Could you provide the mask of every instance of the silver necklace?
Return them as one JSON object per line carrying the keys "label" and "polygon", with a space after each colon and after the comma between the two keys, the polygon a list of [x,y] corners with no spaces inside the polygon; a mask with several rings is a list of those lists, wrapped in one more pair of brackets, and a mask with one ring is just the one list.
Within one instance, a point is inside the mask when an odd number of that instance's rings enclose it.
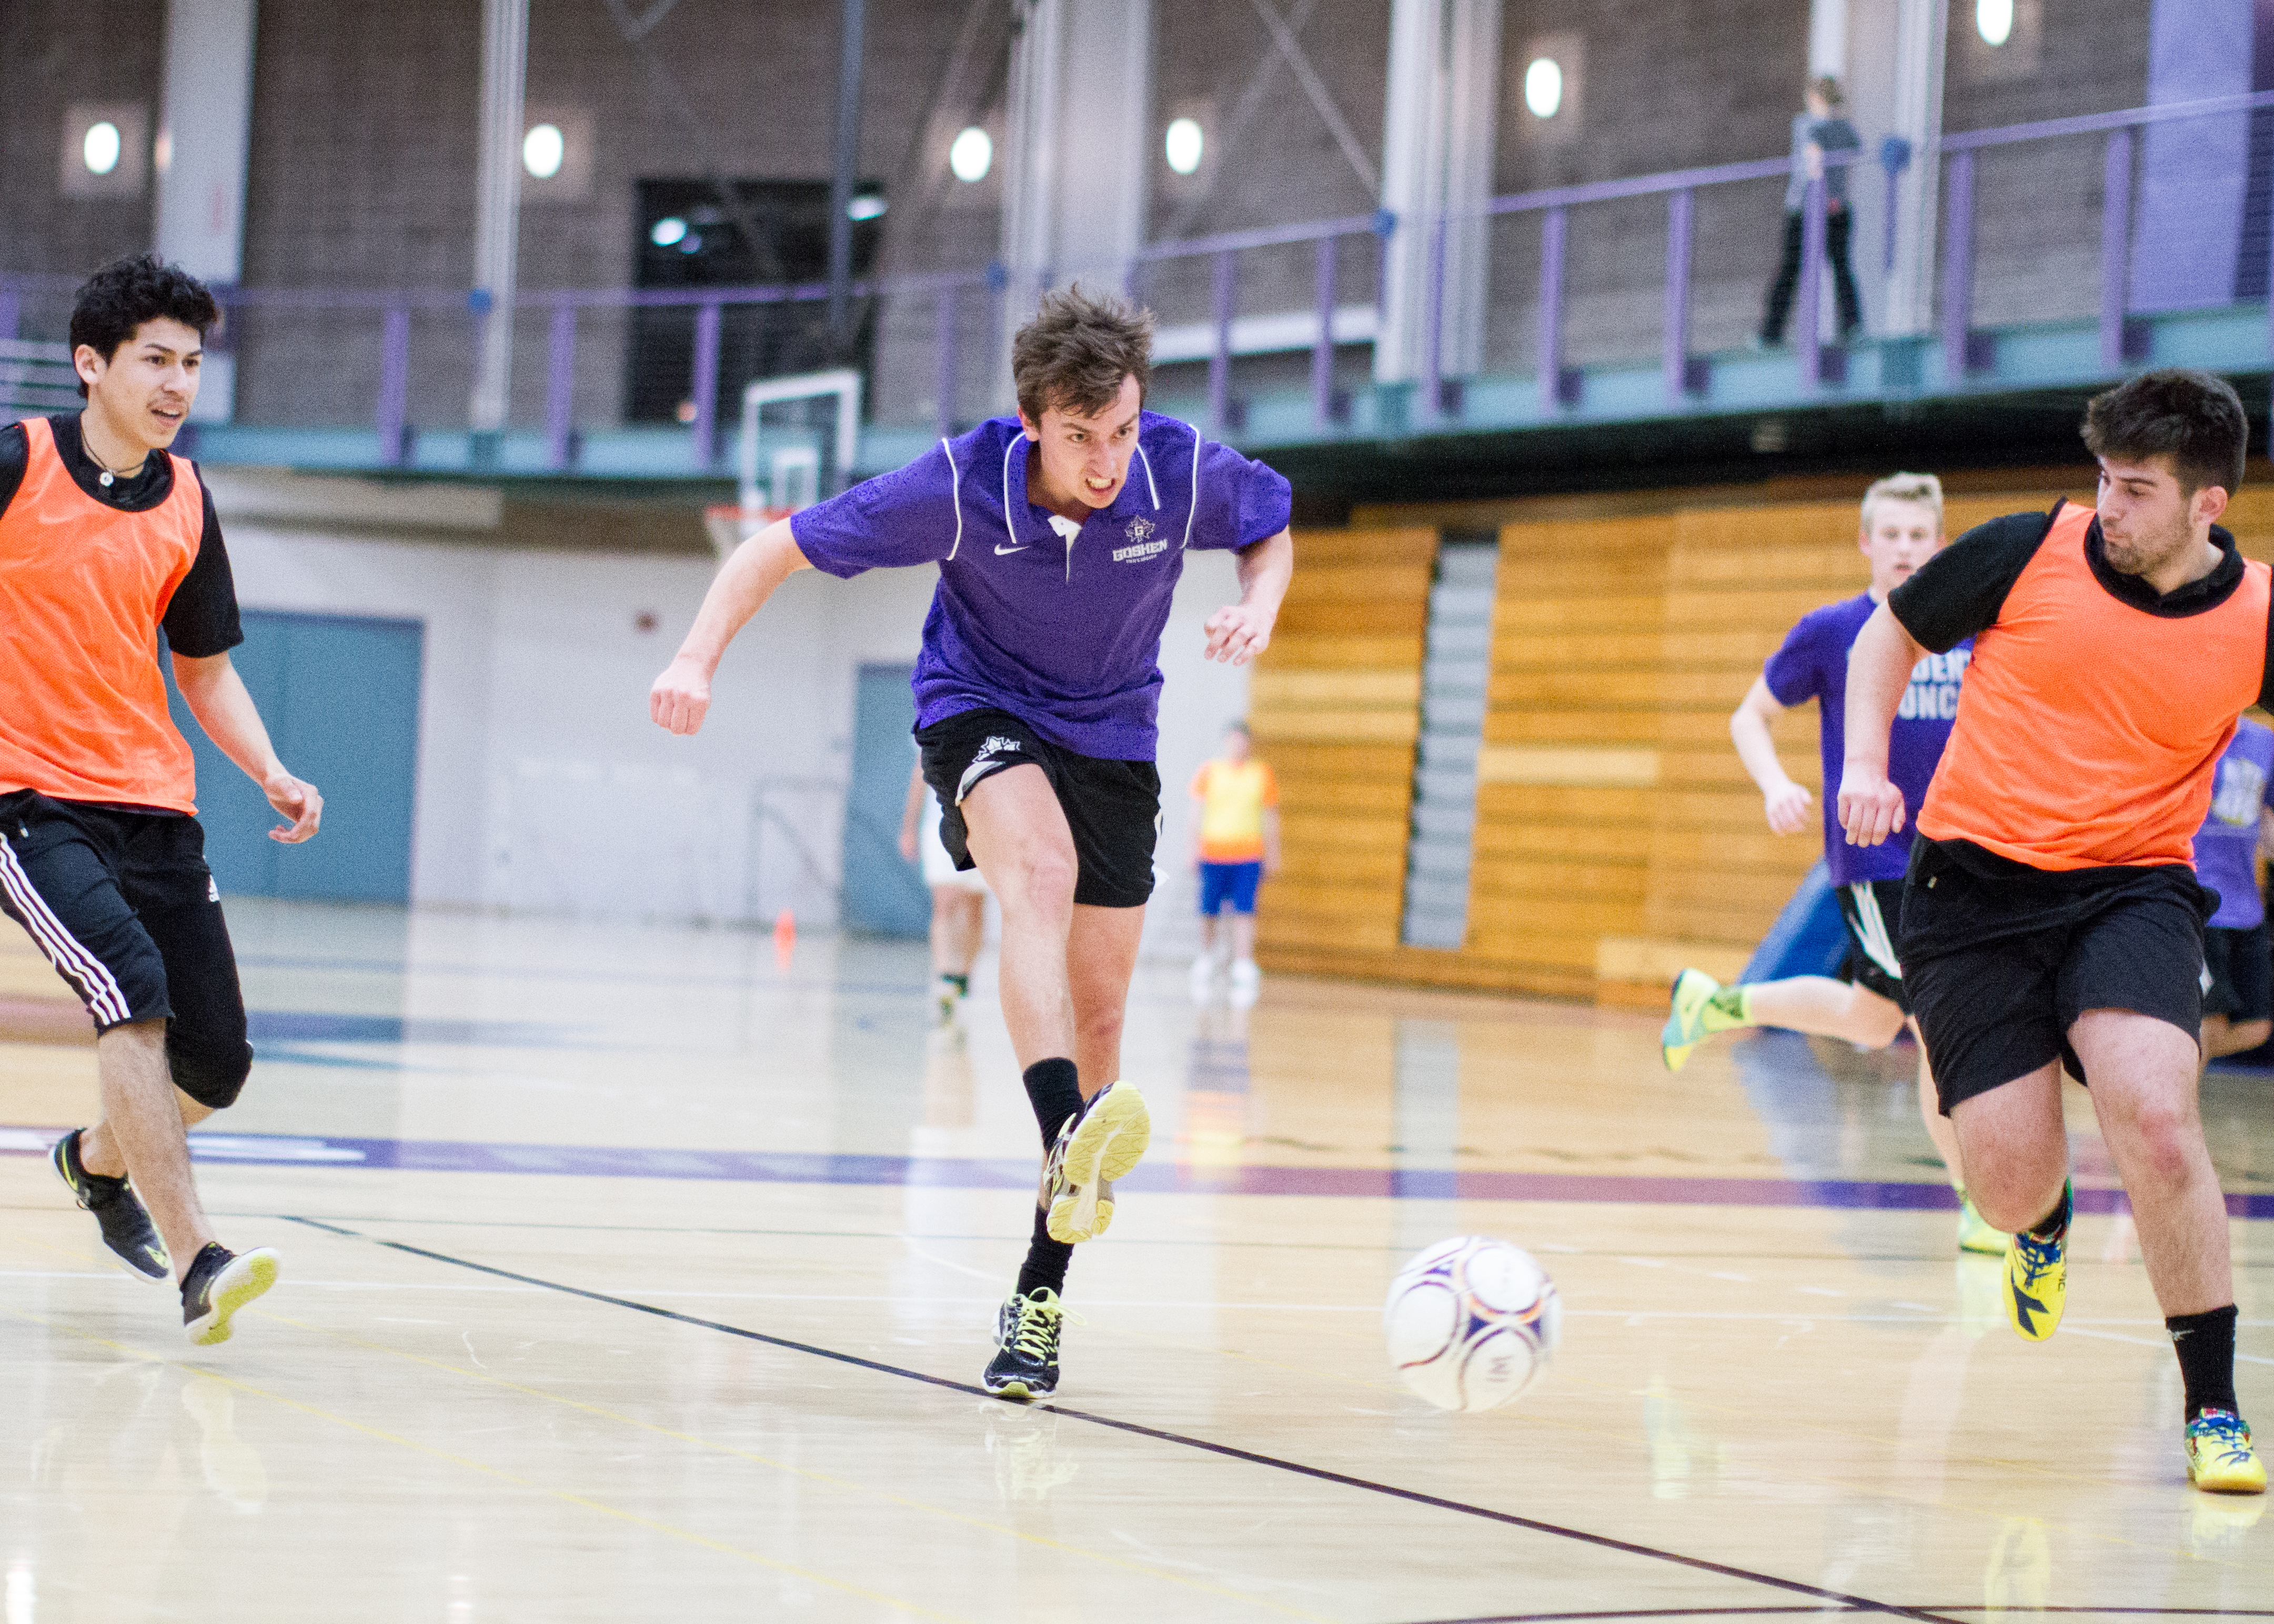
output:
{"label": "silver necklace", "polygon": [[113,485],[116,478],[122,477],[111,470],[93,450],[82,431],[81,447],[83,454],[99,469],[98,484],[106,489]]}

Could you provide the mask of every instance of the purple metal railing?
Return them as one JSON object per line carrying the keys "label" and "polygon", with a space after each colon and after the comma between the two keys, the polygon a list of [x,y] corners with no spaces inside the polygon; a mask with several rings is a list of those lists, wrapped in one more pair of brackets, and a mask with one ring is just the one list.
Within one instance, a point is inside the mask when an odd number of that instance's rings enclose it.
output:
{"label": "purple metal railing", "polygon": [[[1458,416],[1460,395],[1445,365],[1451,231],[1459,222],[1537,213],[1541,218],[1537,343],[1539,410],[1555,417],[1576,398],[1566,361],[1567,260],[1570,211],[1611,201],[1663,195],[1667,205],[1661,370],[1665,402],[1676,407],[1702,387],[1702,363],[1692,355],[1691,277],[1701,190],[1786,177],[1789,160],[1781,157],[1499,196],[1468,214],[1403,222],[1382,212],[1147,245],[1126,269],[1133,289],[1150,267],[1173,260],[1207,259],[1209,269],[1209,421],[1219,433],[1232,431],[1241,414],[1231,382],[1242,255],[1309,244],[1314,252],[1309,414],[1321,432],[1345,416],[1334,380],[1339,248],[1347,237],[1374,238],[1383,267],[1399,230],[1426,231],[1416,400],[1424,425]],[[2274,109],[2274,91],[1944,135],[1922,160],[1944,163],[1939,335],[1946,380],[1955,384],[1992,358],[1973,327],[1977,154],[1999,146],[2096,134],[2106,136],[2098,312],[2100,362],[2113,372],[2127,359],[2127,304],[2136,130],[2155,124]],[[547,464],[568,470],[578,454],[574,410],[578,315],[588,308],[691,307],[696,312],[690,445],[696,466],[714,467],[719,455],[718,372],[723,311],[728,306],[825,301],[825,284],[683,290],[559,289],[523,292],[518,307],[550,309],[545,420]],[[488,313],[472,308],[465,291],[448,289],[343,291],[237,288],[223,290],[230,308],[370,310],[381,317],[380,378],[375,417],[382,461],[401,466],[411,457],[410,354],[413,312],[465,312],[471,340]],[[989,353],[1000,350],[1009,274],[998,267],[856,282],[855,297],[928,295],[935,300],[935,425],[945,434],[956,422],[960,312],[967,291],[986,301]],[[1795,336],[1802,380],[1811,390],[1840,375],[1845,351],[1822,342],[1819,306],[1828,229],[1826,185],[1819,179],[1807,188]],[[67,293],[70,278],[0,275],[0,335],[17,331],[23,293]],[[1892,216],[1898,183],[1909,155],[1895,142],[1881,154]],[[1827,156],[1834,165],[1859,162],[1859,154]]]}

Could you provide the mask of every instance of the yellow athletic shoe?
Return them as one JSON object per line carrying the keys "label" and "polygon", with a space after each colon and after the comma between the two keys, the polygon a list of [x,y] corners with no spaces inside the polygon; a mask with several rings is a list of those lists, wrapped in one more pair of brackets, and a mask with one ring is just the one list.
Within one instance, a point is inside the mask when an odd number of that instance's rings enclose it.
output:
{"label": "yellow athletic shoe", "polygon": [[1983,1218],[1965,1193],[1960,1190],[1962,1206],[1957,1225],[1957,1245],[1960,1252],[1988,1255],[2003,1255],[2007,1250],[2010,1237],[2006,1232],[1996,1229]]}
{"label": "yellow athletic shoe", "polygon": [[1671,989],[1669,1014],[1661,1033],[1661,1053],[1667,1070],[1676,1072],[1684,1065],[1696,1048],[1721,1026],[1708,1024],[1714,1013],[1711,1001],[1723,988],[1713,977],[1696,968],[1685,968],[1677,974]]}
{"label": "yellow athletic shoe", "polygon": [[2190,1478],[2195,1487],[2212,1493],[2261,1494],[2266,1491],[2266,1468],[2255,1452],[2248,1426],[2233,1411],[2206,1408],[2187,1425],[2185,1441]]}
{"label": "yellow athletic shoe", "polygon": [[2006,1304],[2008,1320],[2018,1335],[2029,1342],[2049,1339],[2059,1323],[2065,1304],[2067,1238],[2073,1213],[2072,1189],[2065,1184],[2062,1200],[2062,1222],[2058,1234],[2049,1239],[2024,1229],[2012,1236],[2006,1252]]}
{"label": "yellow athletic shoe", "polygon": [[1124,1081],[1109,1084],[1063,1125],[1043,1169],[1041,1201],[1048,1214],[1047,1231],[1053,1239],[1068,1244],[1096,1238],[1109,1228],[1114,1214],[1113,1181],[1126,1177],[1138,1164],[1149,1141],[1149,1113],[1141,1093]]}

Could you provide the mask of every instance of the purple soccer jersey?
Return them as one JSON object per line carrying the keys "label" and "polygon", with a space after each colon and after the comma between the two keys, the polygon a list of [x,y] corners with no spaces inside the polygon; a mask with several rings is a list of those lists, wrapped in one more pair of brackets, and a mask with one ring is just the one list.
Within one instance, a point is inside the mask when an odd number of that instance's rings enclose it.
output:
{"label": "purple soccer jersey", "polygon": [[2261,809],[2270,805],[2270,780],[2274,780],[2274,730],[2245,718],[2216,766],[2212,805],[2194,841],[2195,864],[2200,883],[2219,894],[2219,906],[2207,924],[2213,929],[2251,929],[2266,918],[2255,868]]}
{"label": "purple soccer jersey", "polygon": [[[1833,884],[1902,878],[1908,861],[1910,841],[1900,838],[1870,848],[1849,845],[1838,821],[1837,793],[1844,763],[1844,714],[1849,651],[1877,604],[1866,594],[1814,611],[1799,620],[1765,670],[1766,683],[1779,703],[1791,708],[1812,699],[1818,702],[1825,852]],[[1972,641],[1969,638],[1945,654],[1926,656],[1915,666],[1890,736],[1889,778],[1903,792],[1907,831],[1918,811],[1952,731]]]}
{"label": "purple soccer jersey", "polygon": [[937,564],[941,575],[925,624],[913,683],[919,727],[969,710],[998,707],[1019,717],[1056,744],[1089,757],[1152,762],[1156,752],[1159,644],[1186,550],[1239,548],[1271,538],[1288,525],[1292,493],[1285,477],[1171,417],[1145,411],[1126,481],[1111,507],[1095,512],[1076,533],[1027,499],[1028,442],[1016,417],[994,418],[907,464],[794,515],[792,531],[807,560],[829,574],[847,578],[870,568]]}

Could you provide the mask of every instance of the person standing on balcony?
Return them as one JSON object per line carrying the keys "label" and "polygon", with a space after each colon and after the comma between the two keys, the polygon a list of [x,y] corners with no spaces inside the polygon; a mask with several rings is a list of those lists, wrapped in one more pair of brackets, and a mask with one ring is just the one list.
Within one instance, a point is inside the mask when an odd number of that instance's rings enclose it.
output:
{"label": "person standing on balcony", "polygon": [[[1229,724],[1217,755],[1197,770],[1189,789],[1194,803],[1196,864],[1199,880],[1201,951],[1190,971],[1193,997],[1206,999],[1224,961],[1223,936],[1229,934],[1229,990],[1235,1003],[1253,1003],[1260,987],[1260,973],[1254,960],[1256,891],[1261,877],[1276,872],[1279,863],[1276,782],[1269,765],[1253,757],[1252,736],[1245,721]],[[1227,931],[1219,916],[1227,907],[1231,913]]]}
{"label": "person standing on balcony", "polygon": [[1822,180],[1826,194],[1826,257],[1835,282],[1840,342],[1846,342],[1861,331],[1861,303],[1849,259],[1853,218],[1849,201],[1849,163],[1826,164],[1826,154],[1860,152],[1861,136],[1843,114],[1844,94],[1837,79],[1827,76],[1811,80],[1804,94],[1805,110],[1793,117],[1791,168],[1785,198],[1781,259],[1769,290],[1759,339],[1762,346],[1781,345],[1803,267],[1807,192],[1811,183]]}
{"label": "person standing on balcony", "polygon": [[722,567],[678,655],[651,688],[651,718],[674,733],[695,733],[708,713],[712,674],[732,638],[794,570],[811,566],[844,578],[873,568],[935,566],[940,574],[914,678],[923,776],[942,801],[942,839],[960,870],[977,865],[1001,906],[999,999],[1046,1151],[1028,1259],[996,1321],[997,1352],[983,1375],[989,1394],[1019,1399],[1049,1397],[1059,1380],[1060,1298],[1073,1244],[1102,1235],[1113,1217],[1113,1183],[1134,1167],[1150,1136],[1146,1102],[1118,1073],[1126,999],[1153,880],[1161,783],[1156,765],[1159,643],[1188,551],[1234,552],[1241,598],[1205,621],[1205,658],[1244,665],[1267,646],[1293,569],[1290,484],[1274,470],[1141,406],[1151,367],[1151,313],[1076,288],[1047,295],[1011,346],[1018,415],[990,420],[907,465],[761,530]]}
{"label": "person standing on balcony", "polygon": [[284,768],[228,651],[244,640],[231,573],[213,501],[193,463],[168,451],[196,400],[204,338],[221,314],[208,289],[180,269],[148,254],[105,265],[77,290],[68,333],[86,409],[0,429],[0,908],[21,925],[87,1006],[94,1026],[102,1117],[54,1145],[52,1164],[117,1258],[150,1280],[178,1279],[186,1335],[194,1344],[226,1341],[234,1314],[275,1283],[281,1264],[268,1248],[234,1254],[217,1241],[195,1186],[184,1129],[237,1101],[252,1059],[236,960],[196,815],[194,758],[173,724],[157,654],[162,630],[181,695],[205,732],[289,823],[270,837],[294,845],[317,834],[323,798]]}
{"label": "person standing on balcony", "polygon": [[[1683,969],[1675,981],[1661,1045],[1667,1068],[1678,1071],[1704,1041],[1717,1032],[1762,1026],[1836,1038],[1871,1049],[1886,1049],[1910,1025],[1910,1001],[1894,941],[1901,919],[1905,851],[1894,846],[1867,851],[1847,844],[1827,794],[1820,819],[1826,861],[1850,942],[1840,980],[1814,974],[1724,987],[1701,969]],[[1730,718],[1730,731],[1742,762],[1762,792],[1768,826],[1777,835],[1797,834],[1811,825],[1812,796],[1785,772],[1778,758],[1770,726],[1789,707],[1818,702],[1820,758],[1826,784],[1834,785],[1844,757],[1842,734],[1849,653],[1858,632],[1880,604],[1943,546],[1943,490],[1932,475],[1897,473],[1872,484],[1863,499],[1857,545],[1871,566],[1870,588],[1851,599],[1811,612],[1798,622]],[[1944,653],[1924,657],[1913,670],[1894,727],[1894,770],[1909,793],[1924,797],[1950,736],[1969,654],[1963,642]],[[1983,1221],[1967,1196],[1955,1134],[1939,1109],[1931,1071],[1923,1047],[1916,1075],[1920,1115],[1960,1199],[1957,1244],[1964,1252],[2003,1253],[2008,1238]]]}

